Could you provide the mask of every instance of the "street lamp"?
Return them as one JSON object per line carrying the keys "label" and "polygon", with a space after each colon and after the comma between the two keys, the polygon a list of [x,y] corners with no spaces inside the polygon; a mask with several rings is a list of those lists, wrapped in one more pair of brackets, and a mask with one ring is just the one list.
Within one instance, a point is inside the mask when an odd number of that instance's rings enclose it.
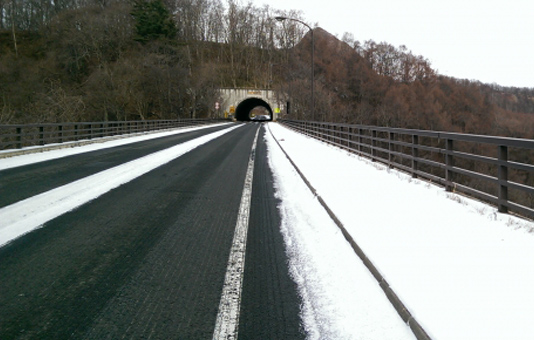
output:
{"label": "street lamp", "polygon": [[281,16],[278,16],[274,18],[278,21],[282,21],[287,20],[295,21],[307,27],[308,28],[311,35],[312,42],[311,47],[311,91],[312,111],[311,109],[312,120],[315,121],[315,113],[314,90],[314,29],[304,22],[298,19],[285,17]]}

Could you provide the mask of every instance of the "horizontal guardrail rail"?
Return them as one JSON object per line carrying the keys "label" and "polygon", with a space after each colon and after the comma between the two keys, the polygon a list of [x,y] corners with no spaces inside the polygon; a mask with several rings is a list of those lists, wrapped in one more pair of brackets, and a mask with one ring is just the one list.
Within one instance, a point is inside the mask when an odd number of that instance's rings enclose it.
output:
{"label": "horizontal guardrail rail", "polygon": [[16,125],[18,124],[0,125],[0,150],[13,149],[20,149],[24,147],[83,140],[87,140],[104,137],[136,133],[173,128],[202,125],[216,121],[212,119],[180,119],[178,120],[158,120],[124,121],[86,122],[58,123],[26,124]]}
{"label": "horizontal guardrail rail", "polygon": [[534,220],[534,140],[513,138],[432,131],[320,122],[279,120],[279,122],[299,132],[345,149],[359,155],[411,174],[415,178],[419,177],[444,186],[448,192],[456,191],[494,205],[503,213],[513,212]]}

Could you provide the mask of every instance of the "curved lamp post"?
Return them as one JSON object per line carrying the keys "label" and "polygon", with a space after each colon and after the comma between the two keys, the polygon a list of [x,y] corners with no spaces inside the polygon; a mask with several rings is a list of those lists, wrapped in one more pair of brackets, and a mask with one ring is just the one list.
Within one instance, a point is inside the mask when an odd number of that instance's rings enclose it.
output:
{"label": "curved lamp post", "polygon": [[312,121],[315,121],[315,113],[314,90],[314,29],[304,22],[298,19],[285,17],[281,16],[278,16],[274,18],[278,21],[282,21],[286,20],[295,21],[307,27],[308,28],[311,35],[312,42],[311,47],[311,93],[312,109],[311,111]]}

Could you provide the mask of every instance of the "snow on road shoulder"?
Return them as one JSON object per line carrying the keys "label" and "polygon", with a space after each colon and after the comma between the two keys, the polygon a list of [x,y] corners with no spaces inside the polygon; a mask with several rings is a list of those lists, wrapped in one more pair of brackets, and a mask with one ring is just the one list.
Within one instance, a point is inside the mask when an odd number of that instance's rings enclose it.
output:
{"label": "snow on road shoulder", "polygon": [[[44,147],[38,146],[27,147],[28,151],[32,149],[36,152],[27,154],[4,158],[0,158],[0,171],[3,170],[40,162],[56,159],[78,154],[109,148],[120,146],[137,142],[178,134],[194,131],[217,126],[229,125],[233,123],[223,123],[219,124],[212,124],[204,126],[196,127],[172,129],[160,132],[147,132],[139,135],[129,136],[123,137],[125,138],[106,140],[106,137],[99,139],[94,143],[81,146],[71,146],[74,144],[70,142],[56,145],[63,147],[58,149],[38,151]],[[12,152],[14,150],[3,150],[0,154]],[[48,147],[52,145],[45,145]]]}
{"label": "snow on road shoulder", "polygon": [[534,333],[534,281],[534,224],[509,215],[497,213],[496,209],[470,199],[446,192],[440,188],[371,162],[291,131],[278,124],[270,123],[269,127],[301,170],[338,217],[426,331],[435,339],[530,339]]}
{"label": "snow on road shoulder", "polygon": [[415,338],[408,326],[402,320],[389,302],[376,281],[351,248],[338,228],[295,171],[268,132],[265,135],[268,149],[269,161],[275,180],[276,195],[281,201],[279,208],[282,218],[281,230],[284,238],[289,259],[290,274],[297,283],[303,301],[301,315],[308,339],[337,339],[398,340]]}
{"label": "snow on road shoulder", "polygon": [[241,126],[235,125],[229,128],[209,134],[169,148],[148,155],[111,168],[62,186],[7,206],[0,209],[0,247],[13,240],[41,226],[45,223],[102,195],[109,191],[122,185],[181,156],[190,151]]}

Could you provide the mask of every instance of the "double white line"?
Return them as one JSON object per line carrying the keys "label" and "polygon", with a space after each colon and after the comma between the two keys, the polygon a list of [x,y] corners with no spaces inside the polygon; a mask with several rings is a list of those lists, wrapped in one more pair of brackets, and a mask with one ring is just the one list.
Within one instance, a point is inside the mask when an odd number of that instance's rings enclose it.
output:
{"label": "double white line", "polygon": [[227,269],[214,332],[213,336],[213,340],[226,340],[237,339],[238,333],[240,306],[245,260],[246,244],[251,202],[251,198],[256,147],[259,132],[260,128],[258,128],[253,143],[249,159],[241,201],[232,245],[227,267]]}

